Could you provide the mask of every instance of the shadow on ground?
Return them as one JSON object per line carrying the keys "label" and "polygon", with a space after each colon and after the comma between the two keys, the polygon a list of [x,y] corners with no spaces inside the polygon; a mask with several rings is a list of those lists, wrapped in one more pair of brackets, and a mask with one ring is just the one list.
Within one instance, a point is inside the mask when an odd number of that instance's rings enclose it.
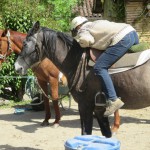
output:
{"label": "shadow on ground", "polygon": [[15,147],[8,145],[0,145],[0,150],[43,150],[41,149],[36,149],[38,148],[34,149],[36,148],[24,147]]}
{"label": "shadow on ground", "polygon": [[[13,114],[15,113],[9,114],[1,114],[0,117],[0,121],[2,120],[10,122],[13,122],[13,127],[14,125],[16,129],[26,132],[30,133],[34,133],[38,128],[44,128],[41,124],[44,119],[45,115],[45,111],[25,111],[24,113],[18,114]],[[78,128],[80,128],[80,123],[79,119],[77,119],[71,118],[73,119],[65,120],[61,119],[60,124],[61,127]],[[61,109],[61,114],[62,118],[66,116],[79,115],[77,110],[76,109],[72,109],[66,110]],[[49,121],[50,125],[46,127],[53,127],[53,123],[55,116],[53,108],[52,107],[51,114],[52,112],[52,116],[50,120]],[[19,122],[26,122],[27,124],[28,125],[21,126],[17,124]]]}

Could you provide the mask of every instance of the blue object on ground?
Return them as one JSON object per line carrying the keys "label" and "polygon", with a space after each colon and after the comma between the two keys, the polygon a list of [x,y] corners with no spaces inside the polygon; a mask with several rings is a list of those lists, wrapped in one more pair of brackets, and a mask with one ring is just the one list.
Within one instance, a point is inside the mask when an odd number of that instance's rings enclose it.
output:
{"label": "blue object on ground", "polygon": [[25,111],[25,109],[23,108],[15,108],[15,110],[14,114],[23,114]]}
{"label": "blue object on ground", "polygon": [[120,141],[116,140],[118,139],[112,138],[106,138],[102,136],[87,135],[83,135],[81,136],[77,136],[72,139],[67,140],[65,143],[65,150],[120,150]]}

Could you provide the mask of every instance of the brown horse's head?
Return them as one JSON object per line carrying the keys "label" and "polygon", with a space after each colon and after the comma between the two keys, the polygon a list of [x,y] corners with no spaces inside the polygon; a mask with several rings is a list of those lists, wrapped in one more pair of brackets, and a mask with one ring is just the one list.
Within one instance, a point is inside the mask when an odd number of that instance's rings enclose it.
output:
{"label": "brown horse's head", "polygon": [[4,59],[5,60],[7,56],[9,56],[12,52],[19,53],[21,52],[21,49],[12,41],[14,40],[8,40],[8,38],[6,37],[0,37],[0,65],[3,61],[4,63]]}
{"label": "brown horse's head", "polygon": [[7,42],[7,38],[5,37],[0,37],[0,64],[5,60],[8,55],[9,55],[11,54],[7,52],[8,46]]}
{"label": "brown horse's head", "polygon": [[[14,52],[18,54],[21,52],[22,45],[24,38],[25,40],[26,34],[14,31],[8,30],[10,31],[6,30],[5,29],[2,33],[1,31],[3,30],[0,30],[0,36],[1,36],[0,39],[0,64],[5,60],[7,56],[8,56],[13,52]],[[7,35],[7,32],[9,32],[10,36]]]}

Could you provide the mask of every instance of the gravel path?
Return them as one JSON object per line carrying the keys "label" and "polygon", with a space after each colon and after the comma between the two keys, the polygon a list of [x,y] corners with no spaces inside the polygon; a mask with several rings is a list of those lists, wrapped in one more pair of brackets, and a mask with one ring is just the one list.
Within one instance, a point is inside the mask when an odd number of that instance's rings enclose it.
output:
{"label": "gravel path", "polygon": [[[71,107],[71,110],[66,111],[61,110],[62,116],[61,123],[58,128],[52,128],[51,126],[45,127],[41,127],[40,124],[43,120],[44,116],[44,111],[38,112],[29,111],[25,111],[25,113],[18,115],[14,114],[14,109],[1,109],[0,112],[0,150],[64,150],[64,144],[66,140],[75,136],[80,135],[80,125],[79,116],[77,108],[77,105],[74,101]],[[121,118],[122,123],[118,132],[116,135],[117,139],[121,141],[121,150],[150,150],[150,107],[145,108],[137,110],[120,110]],[[101,132],[99,130],[96,120],[94,120],[93,135],[97,135],[101,136]],[[110,122],[114,121],[113,120],[113,116],[110,116]],[[54,116],[52,115],[51,124],[54,120]],[[54,114],[52,109],[52,114]]]}

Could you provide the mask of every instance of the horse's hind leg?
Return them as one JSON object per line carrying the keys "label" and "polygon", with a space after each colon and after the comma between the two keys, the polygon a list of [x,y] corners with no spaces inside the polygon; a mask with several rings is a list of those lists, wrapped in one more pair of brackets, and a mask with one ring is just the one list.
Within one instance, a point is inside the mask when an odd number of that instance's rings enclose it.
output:
{"label": "horse's hind leg", "polygon": [[120,119],[119,110],[116,110],[114,114],[114,123],[111,129],[113,134],[114,134],[118,131],[120,124]]}

